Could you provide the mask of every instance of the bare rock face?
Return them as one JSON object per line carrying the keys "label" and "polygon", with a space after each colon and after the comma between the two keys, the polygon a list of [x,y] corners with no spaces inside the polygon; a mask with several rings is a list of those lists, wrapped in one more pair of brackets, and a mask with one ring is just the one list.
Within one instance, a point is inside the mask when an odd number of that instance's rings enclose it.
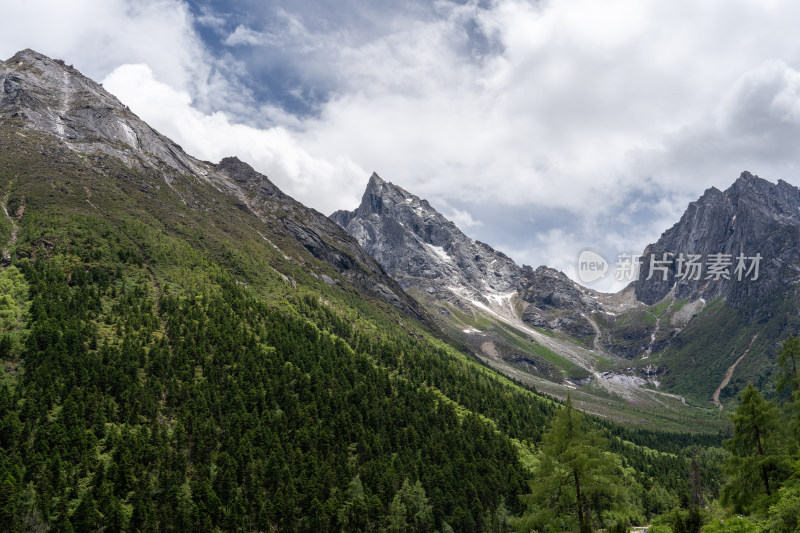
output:
{"label": "bare rock face", "polygon": [[544,266],[535,270],[527,266],[520,267],[509,257],[484,243],[470,239],[426,201],[372,174],[359,207],[353,211],[338,211],[330,217],[344,227],[404,288],[422,291],[434,299],[496,308],[505,305],[505,312],[516,314],[512,297],[523,310],[519,318],[531,325],[564,331],[571,335],[581,337],[593,335],[595,331],[584,316],[601,307],[564,274]]}
{"label": "bare rock face", "polygon": [[509,292],[515,290],[521,276],[521,269],[507,256],[478,241],[474,241],[465,235],[452,223],[431,207],[429,203],[388,182],[373,174],[370,179],[360,206],[354,212],[338,211],[330,217],[347,229],[378,262],[405,287],[419,285],[436,292],[447,292],[449,287],[468,287],[477,291]]}
{"label": "bare rock face", "polygon": [[77,152],[92,153],[102,152],[127,161],[130,165],[166,170],[165,180],[170,181],[172,173],[202,174],[204,170],[198,162],[183,152],[179,146],[154,130],[142,121],[99,84],[80,74],[75,68],[31,50],[23,50],[0,65],[0,85],[4,88],[0,100],[0,118],[23,120],[27,127],[52,134]]}
{"label": "bare rock face", "polygon": [[[708,189],[697,201],[691,203],[678,223],[663,233],[660,239],[645,250],[640,279],[634,283],[637,299],[649,304],[657,303],[674,288],[674,298],[694,300],[702,298],[708,301],[721,296],[734,307],[753,306],[794,284],[800,277],[800,190],[782,180],[775,184],[744,171],[733,185],[723,192],[715,188]],[[679,263],[681,253],[685,259],[691,254],[698,256],[703,268],[697,280],[689,272],[686,264]],[[650,260],[663,261],[666,252],[668,261],[662,264],[668,268],[666,281],[660,270],[648,281]],[[726,274],[717,275],[707,267],[719,259]],[[743,264],[741,272],[736,271],[741,256]],[[755,270],[754,263],[758,263],[757,279]]]}
{"label": "bare rock face", "polygon": [[598,302],[591,298],[591,292],[579,286],[559,271],[542,265],[535,270],[524,265],[520,296],[522,301],[526,303],[522,316],[525,322],[538,327],[565,332],[572,337],[583,338],[592,336],[596,333],[594,328],[586,318],[587,314],[605,310]]}
{"label": "bare rock face", "polygon": [[331,266],[349,283],[371,295],[395,306],[414,318],[430,324],[430,318],[418,303],[407,295],[359,245],[357,241],[326,216],[301,204],[285,194],[266,177],[235,157],[225,158],[217,165],[188,156],[178,145],[149,126],[100,85],[84,76],[72,67],[31,50],[23,50],[6,61],[0,61],[0,127],[6,120],[27,129],[51,135],[66,149],[83,154],[100,155],[117,159],[131,169],[159,177],[179,194],[186,205],[199,209],[211,209],[202,198],[193,198],[190,187],[177,187],[182,182],[199,183],[236,198],[241,209],[253,212],[274,234],[292,237],[314,256]]}

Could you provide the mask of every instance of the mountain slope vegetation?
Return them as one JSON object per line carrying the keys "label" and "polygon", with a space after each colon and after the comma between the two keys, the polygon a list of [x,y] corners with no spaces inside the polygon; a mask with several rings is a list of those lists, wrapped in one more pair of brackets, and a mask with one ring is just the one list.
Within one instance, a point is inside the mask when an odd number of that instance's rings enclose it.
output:
{"label": "mountain slope vegetation", "polygon": [[[0,522],[3,530],[107,531],[508,531],[529,509],[524,498],[544,457],[540,444],[564,406],[487,368],[466,353],[336,224],[281,193],[268,179],[236,159],[211,164],[191,158],[74,69],[28,50],[0,65],[4,94],[0,99],[0,249]],[[624,511],[592,515],[592,527],[618,527],[687,506],[691,445],[699,445],[705,494],[716,498],[723,482],[721,435],[651,431],[587,417],[586,426],[604,435],[602,453],[614,467],[610,482],[623,484]]]}

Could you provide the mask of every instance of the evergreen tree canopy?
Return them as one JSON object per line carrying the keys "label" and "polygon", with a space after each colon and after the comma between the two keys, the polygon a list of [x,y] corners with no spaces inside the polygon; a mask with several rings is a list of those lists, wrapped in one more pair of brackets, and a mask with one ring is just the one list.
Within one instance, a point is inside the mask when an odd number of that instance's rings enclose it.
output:
{"label": "evergreen tree canopy", "polygon": [[625,491],[623,477],[618,457],[607,451],[607,440],[598,431],[591,428],[586,422],[584,416],[573,408],[571,398],[567,398],[566,407],[559,411],[547,432],[543,435],[539,457],[539,462],[530,485],[532,493],[522,498],[528,507],[527,513],[515,524],[519,530],[588,532],[601,525],[606,511],[623,511],[629,498]]}
{"label": "evergreen tree canopy", "polygon": [[766,401],[762,395],[751,383],[741,392],[741,403],[730,417],[734,427],[734,436],[724,442],[731,455],[728,462],[727,471],[731,477],[723,492],[723,501],[733,503],[737,509],[746,510],[751,504],[764,505],[771,497],[777,488],[777,483],[787,476],[789,458],[781,424],[781,413],[773,403]]}

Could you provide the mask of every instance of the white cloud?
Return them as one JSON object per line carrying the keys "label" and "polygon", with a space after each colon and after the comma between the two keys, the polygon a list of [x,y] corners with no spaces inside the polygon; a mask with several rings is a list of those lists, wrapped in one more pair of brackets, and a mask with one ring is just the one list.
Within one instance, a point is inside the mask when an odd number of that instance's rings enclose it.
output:
{"label": "white cloud", "polygon": [[[475,1],[460,5],[442,0],[422,17],[412,9],[372,30],[307,23],[313,12],[274,11],[271,25],[253,19],[226,37],[226,57],[212,57],[193,30],[192,22],[222,29],[221,15],[202,11],[195,22],[184,4],[176,0],[112,1],[98,2],[19,2],[5,7],[0,27],[0,51],[29,46],[76,64],[88,74],[103,79],[124,102],[195,155],[214,160],[232,153],[253,164],[296,198],[324,212],[355,207],[371,170],[423,197],[450,199],[442,210],[471,234],[510,253],[516,259],[533,265],[543,262],[568,270],[583,245],[606,252],[631,251],[653,240],[676,220],[687,204],[709,186],[727,187],[745,168],[764,177],[799,182],[795,142],[800,132],[800,38],[794,26],[800,15],[800,4],[786,1],[721,0],[664,2],[656,0],[495,0],[484,10]],[[308,79],[330,88],[330,98],[318,104],[319,115],[300,118],[267,102],[256,106],[235,80],[242,67],[234,54],[245,45],[267,47]],[[535,212],[551,208],[557,218],[524,234],[508,234],[490,222],[505,213]],[[261,129],[240,125],[220,108],[271,125]]]}
{"label": "white cloud", "polygon": [[457,227],[461,228],[463,230],[468,230],[473,228],[482,226],[483,222],[474,219],[471,214],[467,211],[456,209],[455,208],[448,212],[444,213],[447,218],[455,223]]}
{"label": "white cloud", "polygon": [[194,31],[192,18],[185,3],[169,0],[143,0],[134,2],[122,0],[34,0],[7,2],[3,6],[3,15],[0,21],[0,56],[8,57],[20,49],[29,48],[76,65],[87,75],[100,79],[122,63],[146,62],[161,80],[180,90],[197,90],[200,83],[204,83],[208,68],[201,43]]}
{"label": "white cloud", "polygon": [[196,23],[206,27],[211,28],[219,33],[223,32],[227,22],[226,18],[221,14],[215,11],[210,6],[204,5],[199,6],[199,15],[196,16]]}
{"label": "white cloud", "polygon": [[224,44],[228,46],[247,45],[251,45],[251,46],[263,44],[269,42],[269,37],[267,34],[255,31],[243,25],[239,25],[235,29],[224,41]]}
{"label": "white cloud", "polygon": [[178,141],[187,152],[199,158],[216,162],[227,156],[234,155],[265,173],[282,189],[300,200],[330,212],[336,207],[349,201],[360,192],[353,187],[342,186],[351,175],[367,176],[365,170],[343,156],[327,159],[311,156],[285,128],[258,129],[235,123],[223,112],[204,114],[193,107],[191,96],[155,79],[154,74],[146,64],[120,66],[103,80],[104,86],[140,115],[142,119],[167,136]]}
{"label": "white cloud", "polygon": [[[119,66],[126,64],[147,64],[157,78],[176,90],[191,93],[195,106],[206,111],[217,109],[240,110],[243,104],[251,105],[249,90],[237,83],[234,75],[238,66],[231,56],[215,58],[207,50],[195,29],[196,21],[186,3],[180,0],[29,0],[5,3],[0,21],[0,57],[7,58],[21,49],[29,48],[74,65],[84,74],[96,80],[101,80]],[[200,17],[206,23],[222,23],[219,19],[206,14]]]}

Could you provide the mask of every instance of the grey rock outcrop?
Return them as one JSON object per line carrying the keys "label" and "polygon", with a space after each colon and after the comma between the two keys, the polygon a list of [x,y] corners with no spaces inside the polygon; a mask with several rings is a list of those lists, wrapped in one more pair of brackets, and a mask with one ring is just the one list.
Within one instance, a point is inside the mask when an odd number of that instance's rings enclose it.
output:
{"label": "grey rock outcrop", "polygon": [[[711,187],[696,201],[691,203],[678,223],[663,233],[657,242],[648,246],[643,254],[641,278],[634,282],[637,299],[649,304],[657,303],[674,288],[674,298],[694,300],[702,298],[708,301],[721,296],[734,307],[754,306],[790,286],[800,279],[800,190],[784,181],[772,183],[744,171],[733,185],[723,192]],[[685,263],[681,266],[676,259],[682,254],[685,259],[690,253],[698,256],[703,268],[698,279],[676,275],[689,273]],[[665,253],[669,254],[667,280],[662,279],[662,273],[658,272],[648,281],[651,258],[663,261]],[[725,269],[726,275],[716,276],[708,269],[709,262],[716,262],[716,257],[729,264]],[[735,271],[741,255],[744,268],[741,272]],[[754,263],[758,263],[758,277],[755,271]]]}
{"label": "grey rock outcrop", "polygon": [[452,223],[431,207],[427,201],[419,198],[373,174],[370,179],[360,205],[354,212],[338,211],[330,217],[343,227],[392,275],[405,287],[420,286],[429,292],[448,292],[448,287],[468,287],[477,291],[508,292],[516,289],[521,278],[522,271],[510,258],[479,241],[474,241],[465,235]]}
{"label": "grey rock outcrop", "polygon": [[545,267],[535,269],[518,265],[509,257],[486,244],[468,237],[427,202],[372,173],[360,205],[353,211],[338,211],[330,217],[341,225],[406,289],[415,289],[423,292],[435,300],[449,301],[463,306],[470,302],[489,307],[504,306],[509,313],[517,314],[517,308],[522,309],[519,318],[530,325],[563,331],[577,337],[594,335],[594,329],[584,316],[602,307],[589,296],[590,291],[580,287],[559,271]]}
{"label": "grey rock outcrop", "polygon": [[164,172],[164,178],[168,183],[178,174],[203,175],[205,171],[198,161],[184,153],[180,146],[157,132],[138,117],[99,84],[84,76],[73,67],[28,49],[18,53],[0,65],[0,85],[3,89],[0,98],[0,118],[22,120],[26,127],[50,133],[69,146],[71,150],[87,153],[103,153],[123,160],[139,169],[155,169]]}

